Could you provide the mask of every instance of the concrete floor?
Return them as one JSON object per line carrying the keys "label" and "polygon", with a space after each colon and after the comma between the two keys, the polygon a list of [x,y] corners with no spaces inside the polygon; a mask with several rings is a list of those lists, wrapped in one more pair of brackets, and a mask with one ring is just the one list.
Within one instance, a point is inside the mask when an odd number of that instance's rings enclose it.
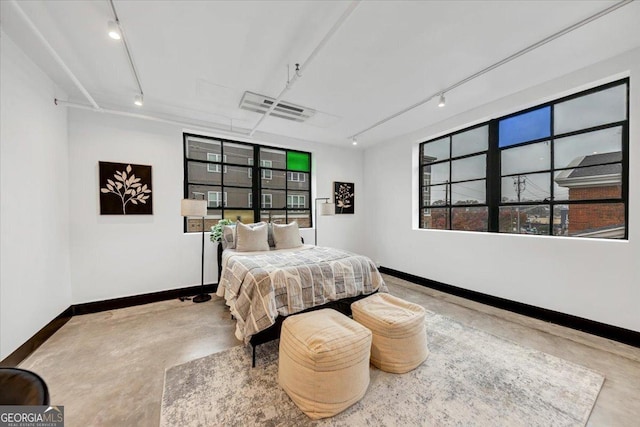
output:
{"label": "concrete floor", "polygon": [[[175,300],[111,311],[74,317],[19,366],[39,373],[49,385],[52,404],[65,405],[66,426],[155,426],[159,424],[164,375],[166,368],[240,344],[234,337],[234,324],[221,299],[214,296],[212,301],[200,304]],[[385,275],[391,293],[468,325],[532,348],[569,360],[602,373],[606,379],[589,421],[589,426],[637,426],[640,421],[640,349],[497,309],[425,288]]]}

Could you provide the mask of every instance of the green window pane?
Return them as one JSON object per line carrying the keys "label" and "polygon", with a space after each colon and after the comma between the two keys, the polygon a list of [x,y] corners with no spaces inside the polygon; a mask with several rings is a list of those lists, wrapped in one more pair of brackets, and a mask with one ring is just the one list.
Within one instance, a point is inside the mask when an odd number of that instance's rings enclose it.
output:
{"label": "green window pane", "polygon": [[289,170],[306,172],[310,172],[310,157],[309,153],[295,152],[291,151],[287,151],[287,169]]}

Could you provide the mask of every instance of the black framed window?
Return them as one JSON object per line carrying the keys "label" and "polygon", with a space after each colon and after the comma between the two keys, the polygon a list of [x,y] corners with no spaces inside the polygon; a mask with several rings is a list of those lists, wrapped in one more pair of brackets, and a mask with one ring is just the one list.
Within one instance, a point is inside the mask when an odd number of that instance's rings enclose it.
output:
{"label": "black framed window", "polygon": [[431,141],[421,144],[420,150],[421,202],[421,228],[429,228],[474,231],[486,231],[488,227],[488,211],[486,195],[486,184],[488,133],[488,125],[481,125]]}
{"label": "black framed window", "polygon": [[[265,146],[230,140],[202,136],[184,133],[183,137],[184,141],[184,198],[205,198],[208,206],[208,215],[205,219],[205,230],[216,224],[222,218],[250,223],[260,220],[281,223],[297,222],[301,228],[312,227],[310,203],[311,197],[310,178],[311,170],[311,153]],[[184,231],[202,231],[202,220],[190,220],[185,220]],[[293,199],[297,203],[287,203]]]}
{"label": "black framed window", "polygon": [[[462,131],[421,143],[420,148],[420,228],[428,228],[579,237],[628,238],[628,97],[629,79],[624,79],[484,123]],[[482,178],[478,171],[486,165],[486,175]]]}

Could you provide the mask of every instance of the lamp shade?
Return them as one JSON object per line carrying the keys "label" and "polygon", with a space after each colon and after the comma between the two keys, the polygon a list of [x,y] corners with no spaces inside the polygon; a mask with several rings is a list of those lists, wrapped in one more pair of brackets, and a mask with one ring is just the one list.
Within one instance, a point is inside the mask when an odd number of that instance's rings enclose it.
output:
{"label": "lamp shade", "polygon": [[321,203],[320,205],[320,209],[319,214],[323,216],[331,215],[335,215],[335,203],[325,202],[327,203]]}
{"label": "lamp shade", "polygon": [[203,217],[207,215],[207,201],[205,200],[183,199],[181,202],[181,215],[185,217]]}

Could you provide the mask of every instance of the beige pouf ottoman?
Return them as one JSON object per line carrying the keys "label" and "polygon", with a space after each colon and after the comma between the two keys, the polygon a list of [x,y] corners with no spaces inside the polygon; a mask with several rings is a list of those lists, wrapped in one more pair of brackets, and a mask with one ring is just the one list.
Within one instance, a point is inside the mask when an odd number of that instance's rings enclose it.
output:
{"label": "beige pouf ottoman", "polygon": [[283,323],[279,347],[279,364],[278,379],[280,385],[301,410],[311,418],[316,419],[334,416],[358,401],[364,396],[369,384],[369,358],[372,338],[371,331],[344,315],[332,309],[322,309],[288,317]]}
{"label": "beige pouf ottoman", "polygon": [[419,366],[429,356],[425,324],[425,311],[423,307],[403,300],[386,293],[378,293],[355,302],[351,306],[354,320],[371,330],[373,334],[371,353],[371,363],[383,371],[394,373],[405,373]]}

